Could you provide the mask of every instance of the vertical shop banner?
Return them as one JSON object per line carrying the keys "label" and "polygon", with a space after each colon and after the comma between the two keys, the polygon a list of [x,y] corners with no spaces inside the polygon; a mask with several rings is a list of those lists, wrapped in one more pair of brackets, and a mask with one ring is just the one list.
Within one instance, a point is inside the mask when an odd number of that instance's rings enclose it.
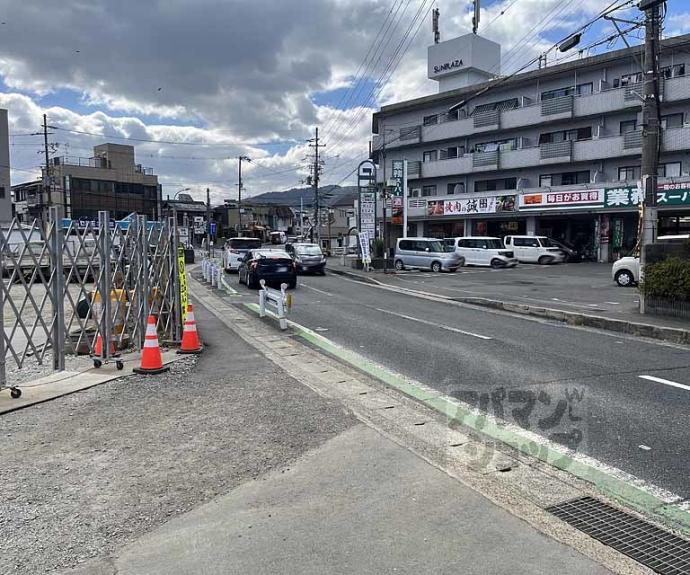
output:
{"label": "vertical shop banner", "polygon": [[182,319],[183,325],[186,320],[187,313],[188,299],[185,266],[185,254],[183,246],[178,246],[178,251],[177,255],[178,259],[179,286],[180,300],[182,315]]}
{"label": "vertical shop banner", "polygon": [[376,234],[376,208],[377,198],[376,175],[376,168],[371,160],[364,160],[358,167],[358,191],[359,195],[357,228],[359,232],[369,233],[373,239]]}
{"label": "vertical shop banner", "polygon": [[392,187],[391,191],[392,209],[392,216],[391,223],[395,225],[403,225],[404,216],[404,190],[407,185],[405,178],[405,169],[404,160],[393,160],[392,165],[392,176],[390,183]]}
{"label": "vertical shop banner", "polygon": [[370,241],[368,232],[361,232],[358,234],[360,246],[362,262],[366,265],[371,263],[371,258],[369,241]]}

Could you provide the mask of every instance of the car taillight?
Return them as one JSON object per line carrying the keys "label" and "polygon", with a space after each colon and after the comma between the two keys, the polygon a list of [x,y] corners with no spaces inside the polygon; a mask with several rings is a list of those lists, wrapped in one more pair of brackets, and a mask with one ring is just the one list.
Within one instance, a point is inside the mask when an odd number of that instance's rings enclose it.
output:
{"label": "car taillight", "polygon": [[256,268],[258,264],[257,262],[252,262],[250,265],[250,269],[252,269],[252,270]]}

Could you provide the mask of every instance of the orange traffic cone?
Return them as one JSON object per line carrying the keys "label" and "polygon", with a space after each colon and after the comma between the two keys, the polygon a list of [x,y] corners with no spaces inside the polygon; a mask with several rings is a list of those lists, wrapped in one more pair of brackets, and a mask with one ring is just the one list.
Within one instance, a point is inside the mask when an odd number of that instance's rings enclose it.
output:
{"label": "orange traffic cone", "polygon": [[[99,333],[96,340],[94,354],[97,357],[101,357],[103,353],[103,349],[102,338]],[[116,350],[115,345],[112,340],[110,343],[110,355],[116,355]]]}
{"label": "orange traffic cone", "polygon": [[188,304],[187,313],[183,331],[183,335],[180,350],[176,353],[181,354],[199,354],[203,349],[198,335],[192,304]]}
{"label": "orange traffic cone", "polygon": [[149,315],[145,337],[144,347],[142,351],[140,368],[134,368],[133,371],[139,374],[156,374],[168,371],[169,367],[163,366],[161,354],[156,331],[156,320],[153,315]]}

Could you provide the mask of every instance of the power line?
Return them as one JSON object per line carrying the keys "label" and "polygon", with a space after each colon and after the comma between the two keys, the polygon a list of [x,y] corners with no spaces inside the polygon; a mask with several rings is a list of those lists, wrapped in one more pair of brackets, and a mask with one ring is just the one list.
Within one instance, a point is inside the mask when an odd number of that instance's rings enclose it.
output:
{"label": "power line", "polygon": [[121,136],[110,134],[101,134],[59,127],[52,127],[55,129],[72,133],[97,137],[107,139],[115,139],[140,142],[145,143],[154,143],[170,145],[201,146],[199,147],[219,147],[238,146],[257,147],[280,146],[288,144],[295,144],[295,140],[286,140],[274,142],[253,143],[247,142],[238,142],[236,141],[224,143],[212,143],[186,142],[150,139]]}

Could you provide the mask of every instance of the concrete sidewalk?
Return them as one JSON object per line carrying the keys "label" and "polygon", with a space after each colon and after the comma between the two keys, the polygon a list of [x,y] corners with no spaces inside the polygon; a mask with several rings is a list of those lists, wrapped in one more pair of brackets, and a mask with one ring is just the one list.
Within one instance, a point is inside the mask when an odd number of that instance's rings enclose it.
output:
{"label": "concrete sidewalk", "polygon": [[337,436],[286,469],[271,473],[260,481],[245,483],[234,491],[172,521],[123,549],[113,563],[119,575],[194,575],[298,573],[302,575],[395,573],[399,574],[440,573],[486,574],[590,574],[610,572],[564,545],[546,537],[517,518],[368,427],[361,424]]}
{"label": "concrete sidewalk", "polygon": [[[423,287],[407,284],[403,285],[395,278],[416,277],[430,277],[426,272],[412,271],[397,272],[393,269],[386,275],[382,270],[366,271],[353,269],[349,263],[343,266],[339,258],[331,258],[327,268],[329,272],[374,285],[394,286],[396,290],[410,293],[419,292],[451,301],[502,310],[509,312],[565,322],[569,324],[590,327],[683,344],[690,344],[690,322],[669,317],[640,314],[634,305],[626,305],[613,309],[592,309],[592,311],[573,311],[572,307],[554,301],[544,305],[526,302],[508,289],[498,290],[495,284],[486,284],[487,296],[481,295],[482,285],[478,285],[476,279],[472,280],[473,295],[459,295],[443,293],[444,288],[440,286],[438,292],[434,290],[433,281],[424,281]],[[558,270],[558,266],[543,269]],[[622,293],[630,295],[629,290]],[[615,288],[620,291],[627,288]]]}

